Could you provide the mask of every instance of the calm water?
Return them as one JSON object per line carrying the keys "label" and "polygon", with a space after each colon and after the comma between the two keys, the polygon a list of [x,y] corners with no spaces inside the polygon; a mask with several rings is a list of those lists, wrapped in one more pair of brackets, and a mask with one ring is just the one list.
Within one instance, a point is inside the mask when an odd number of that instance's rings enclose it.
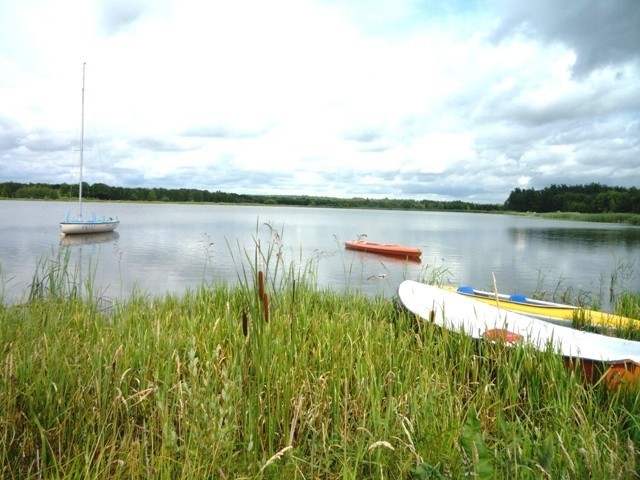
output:
{"label": "calm water", "polygon": [[[535,290],[585,292],[599,296],[606,307],[613,276],[615,290],[622,288],[640,292],[640,228],[614,225],[551,220],[501,215],[431,212],[414,212],[241,206],[107,203],[85,204],[85,217],[93,211],[99,215],[118,216],[121,223],[116,233],[99,236],[60,237],[58,223],[76,205],[66,202],[38,202],[0,201],[0,256],[5,298],[11,300],[24,299],[38,263],[47,258],[55,258],[59,251],[69,251],[72,263],[84,273],[93,270],[97,289],[103,296],[126,299],[134,289],[153,295],[180,293],[205,281],[236,283],[243,264],[248,267],[246,253],[252,260],[257,241],[265,252],[273,240],[272,229],[280,235],[283,255],[287,261],[302,267],[308,262],[314,262],[318,285],[339,290],[348,288],[361,290],[368,294],[392,295],[403,279],[418,279],[434,269],[446,270],[449,283],[470,285],[480,288],[491,288],[494,274],[501,292],[532,294]],[[361,234],[366,234],[368,240],[383,243],[399,243],[420,247],[423,251],[421,263],[399,261],[391,258],[345,250],[342,243]]]}

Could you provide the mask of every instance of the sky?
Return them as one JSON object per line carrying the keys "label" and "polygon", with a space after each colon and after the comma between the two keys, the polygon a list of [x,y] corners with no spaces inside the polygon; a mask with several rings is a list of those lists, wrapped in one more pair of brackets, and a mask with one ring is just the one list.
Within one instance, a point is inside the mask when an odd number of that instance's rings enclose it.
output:
{"label": "sky", "polygon": [[85,62],[84,181],[127,187],[193,188],[236,193],[408,199],[457,200],[481,203],[503,203],[515,188],[541,189],[554,184],[578,185],[595,182],[611,186],[640,187],[640,0],[533,0],[270,0],[25,0],[0,2],[0,181],[70,183],[78,182],[83,66]]}

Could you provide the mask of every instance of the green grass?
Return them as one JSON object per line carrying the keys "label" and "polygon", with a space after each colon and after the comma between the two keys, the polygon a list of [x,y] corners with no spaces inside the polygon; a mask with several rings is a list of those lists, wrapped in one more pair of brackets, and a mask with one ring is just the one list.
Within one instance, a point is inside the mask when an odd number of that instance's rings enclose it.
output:
{"label": "green grass", "polygon": [[[484,343],[417,321],[392,299],[318,289],[313,283],[313,265],[285,265],[278,236],[272,230],[272,240],[248,253],[239,248],[236,254],[240,283],[237,287],[202,287],[183,294],[151,298],[138,294],[105,310],[99,307],[90,288],[81,296],[60,262],[52,264],[34,276],[35,293],[24,305],[0,305],[0,465],[2,478],[185,478],[305,479],[566,478],[637,478],[640,435],[640,396],[583,383],[577,373],[564,367],[562,359],[549,353]],[[637,312],[640,296],[629,295],[624,301],[629,311]]]}
{"label": "green grass", "polygon": [[[640,215],[636,213],[589,213],[567,212],[550,212],[546,213],[535,213],[533,215],[551,219],[584,221],[589,222],[616,223],[638,226],[640,226]],[[520,215],[524,215],[522,213],[515,213]],[[533,214],[527,213],[525,215],[531,215]]]}
{"label": "green grass", "polygon": [[[219,287],[158,299],[134,298],[116,307],[109,322],[95,306],[79,299],[39,301],[3,309],[1,326],[0,459],[3,478],[412,478],[427,478],[427,467],[447,478],[461,478],[475,471],[494,478],[635,478],[640,426],[637,397],[606,391],[598,386],[586,386],[553,355],[486,344],[418,323],[389,300],[299,288],[294,299],[289,291],[273,293],[268,324],[257,302],[241,290]],[[246,337],[243,331],[243,316],[247,316]]]}

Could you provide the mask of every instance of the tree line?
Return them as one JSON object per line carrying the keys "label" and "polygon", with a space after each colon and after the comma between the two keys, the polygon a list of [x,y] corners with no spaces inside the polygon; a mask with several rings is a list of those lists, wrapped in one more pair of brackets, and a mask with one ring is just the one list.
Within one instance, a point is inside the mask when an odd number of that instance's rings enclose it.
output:
{"label": "tree line", "polygon": [[[101,183],[89,184],[83,181],[83,199],[110,201],[136,201],[181,203],[182,202],[240,204],[251,204],[297,206],[309,206],[343,208],[372,208],[416,210],[485,211],[497,211],[503,209],[500,204],[483,204],[459,201],[443,201],[396,199],[372,199],[359,197],[349,198],[341,198],[303,195],[267,195],[241,194],[185,188],[176,189],[131,187],[114,187]],[[60,200],[77,198],[79,188],[78,184],[55,184],[6,182],[0,184],[0,198],[27,199],[41,199]]]}
{"label": "tree line", "polygon": [[[373,208],[415,210],[484,211],[553,212],[606,213],[640,213],[640,190],[636,188],[610,187],[596,183],[572,186],[554,184],[541,190],[517,188],[511,192],[504,204],[484,204],[471,202],[398,199],[342,198],[300,195],[265,195],[243,194],[185,188],[171,189],[165,188],[115,187],[100,183],[83,183],[83,198],[97,200],[114,201],[182,202],[303,206],[346,208]],[[48,199],[57,200],[77,198],[79,186],[75,184],[56,184],[5,182],[0,184],[0,198],[29,199]]]}
{"label": "tree line", "polygon": [[587,185],[570,186],[566,185],[552,185],[541,190],[517,188],[511,192],[504,205],[505,209],[510,211],[547,213],[552,212],[605,213],[640,213],[640,190],[635,187],[628,188],[607,186],[597,183],[592,183]]}

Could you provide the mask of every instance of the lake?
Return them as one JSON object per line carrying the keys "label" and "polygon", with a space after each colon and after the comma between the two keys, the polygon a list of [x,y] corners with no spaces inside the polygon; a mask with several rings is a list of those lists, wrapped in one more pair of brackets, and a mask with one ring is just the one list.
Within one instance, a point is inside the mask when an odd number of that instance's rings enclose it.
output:
{"label": "lake", "polygon": [[[134,290],[154,296],[181,292],[204,283],[237,283],[254,258],[257,244],[264,253],[279,253],[286,263],[300,269],[311,264],[318,286],[323,288],[359,290],[369,295],[394,295],[398,285],[404,279],[422,280],[435,272],[443,272],[447,283],[491,289],[494,275],[500,292],[530,295],[535,291],[548,293],[546,297],[569,290],[574,298],[583,294],[594,296],[608,309],[610,289],[640,292],[640,228],[620,225],[543,219],[534,217],[493,214],[195,204],[85,203],[85,217],[95,211],[97,215],[117,216],[122,224],[111,234],[60,237],[58,224],[77,204],[69,202],[14,201],[5,200],[0,202],[3,221],[0,227],[0,260],[3,289],[0,293],[8,302],[23,301],[39,264],[68,252],[71,262],[83,276],[91,273],[95,288],[101,296],[126,300]],[[422,261],[418,263],[344,249],[344,241],[355,239],[363,233],[370,242],[398,243],[422,248]]]}

